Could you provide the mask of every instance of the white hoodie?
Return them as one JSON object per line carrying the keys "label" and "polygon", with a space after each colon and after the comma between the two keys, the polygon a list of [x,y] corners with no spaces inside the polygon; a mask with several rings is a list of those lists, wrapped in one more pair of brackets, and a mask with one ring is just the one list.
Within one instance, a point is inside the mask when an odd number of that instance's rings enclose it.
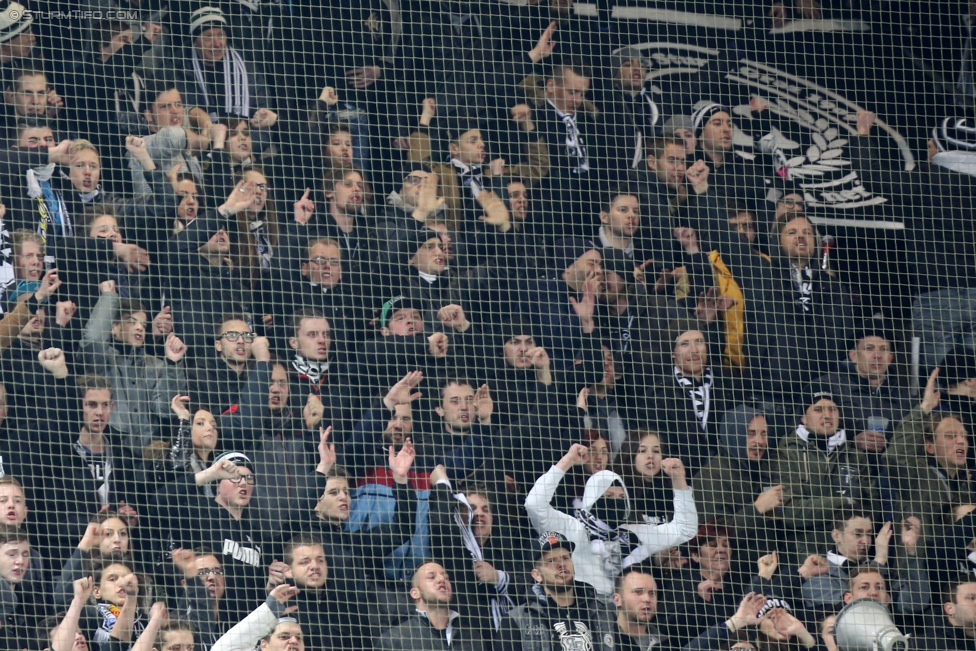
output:
{"label": "white hoodie", "polygon": [[[554,465],[546,474],[539,478],[526,498],[525,507],[534,527],[539,531],[557,531],[575,544],[573,559],[577,579],[590,585],[601,595],[612,595],[615,575],[622,568],[610,569],[605,561],[608,547],[618,543],[592,540],[586,525],[577,517],[556,510],[549,504],[566,473]],[[633,558],[633,563],[671,547],[685,543],[697,535],[698,521],[692,488],[674,491],[674,517],[668,524],[624,524],[620,528],[636,535],[641,545],[642,559]],[[587,480],[581,508],[587,512],[604,494],[607,488],[617,481],[623,487],[623,482],[617,474],[609,471],[599,471]],[[629,513],[629,498],[624,487],[627,509]],[[628,558],[637,556],[637,550]]]}

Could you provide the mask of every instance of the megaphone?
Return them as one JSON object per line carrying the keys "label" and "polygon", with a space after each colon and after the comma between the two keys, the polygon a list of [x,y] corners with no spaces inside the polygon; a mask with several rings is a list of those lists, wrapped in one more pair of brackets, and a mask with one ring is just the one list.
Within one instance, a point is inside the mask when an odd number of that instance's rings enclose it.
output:
{"label": "megaphone", "polygon": [[904,651],[908,649],[908,637],[902,634],[894,624],[886,607],[873,599],[863,598],[851,602],[838,613],[834,628],[835,640],[840,651]]}

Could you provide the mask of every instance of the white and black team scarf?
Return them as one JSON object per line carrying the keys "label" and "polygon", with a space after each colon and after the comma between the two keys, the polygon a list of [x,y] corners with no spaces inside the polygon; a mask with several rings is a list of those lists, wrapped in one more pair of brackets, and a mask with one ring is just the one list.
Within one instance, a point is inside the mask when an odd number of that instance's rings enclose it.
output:
{"label": "white and black team scarf", "polygon": [[684,376],[676,365],[673,370],[676,382],[686,391],[693,405],[698,423],[703,432],[707,430],[710,406],[710,392],[714,381],[710,367],[705,368],[702,380],[697,382],[692,378]]}
{"label": "white and black team scarf", "polygon": [[256,253],[262,269],[270,269],[273,253],[272,245],[263,221],[253,221],[249,223],[249,230],[253,239]]}
{"label": "white and black team scarf", "polygon": [[564,113],[556,108],[550,100],[549,104],[563,123],[566,129],[566,134],[565,145],[568,155],[576,159],[577,163],[576,168],[572,171],[577,174],[583,174],[589,171],[589,162],[587,152],[577,125],[577,115]]}
{"label": "white and black team scarf", "polygon": [[[848,442],[846,432],[843,428],[828,437],[825,441],[820,436],[815,436],[814,443],[826,451],[828,455],[831,455]],[[796,431],[797,436],[805,442],[811,441],[811,432],[802,424],[797,426]]]}
{"label": "white and black team scarf", "polygon": [[[475,561],[484,561],[484,555],[479,543],[472,529],[471,525],[474,515],[474,510],[464,493],[452,493],[458,504],[454,511],[454,520],[458,528],[465,547]],[[499,631],[503,617],[516,605],[507,593],[511,577],[505,572],[497,568],[499,581],[495,588],[497,594],[490,597],[490,607],[494,629]]]}
{"label": "white and black team scarf", "polygon": [[646,549],[632,532],[621,528],[613,528],[586,509],[576,508],[573,515],[587,529],[589,540],[589,551],[600,560],[603,571],[609,576],[616,577],[625,567],[645,561],[650,555]]}
{"label": "white and black team scarf", "polygon": [[318,362],[311,360],[307,360],[300,355],[296,355],[292,363],[292,367],[301,377],[306,378],[316,385],[320,385],[329,373],[330,361]]}
{"label": "white and black team scarf", "polygon": [[455,158],[451,158],[450,161],[457,171],[463,186],[467,188],[470,193],[472,198],[476,199],[484,188],[483,177],[483,169],[481,165],[468,165]]}
{"label": "white and black team scarf", "polygon": [[[221,108],[230,115],[247,116],[251,115],[249,87],[246,67],[242,58],[233,48],[227,47],[223,61],[225,93],[225,106]],[[204,99],[204,108],[213,118],[219,113],[220,107],[212,105],[205,80],[201,63],[195,49],[192,49],[192,61],[195,78],[199,89]]]}
{"label": "white and black team scarf", "polygon": [[800,269],[793,265],[790,266],[791,277],[797,296],[797,303],[804,312],[810,312],[812,308],[813,292],[813,271],[810,266]]}

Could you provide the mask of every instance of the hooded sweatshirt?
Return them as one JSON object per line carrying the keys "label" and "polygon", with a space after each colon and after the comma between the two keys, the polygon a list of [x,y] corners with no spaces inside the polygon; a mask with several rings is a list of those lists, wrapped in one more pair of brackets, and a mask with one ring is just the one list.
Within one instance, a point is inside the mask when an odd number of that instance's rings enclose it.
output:
{"label": "hooded sweatshirt", "polygon": [[[642,561],[660,551],[689,541],[697,534],[698,520],[692,489],[674,490],[674,518],[666,524],[622,524],[630,518],[630,498],[620,476],[610,471],[598,471],[587,481],[580,507],[574,514],[563,513],[550,506],[553,495],[566,473],[554,465],[546,474],[539,478],[526,498],[525,507],[533,524],[539,532],[553,529],[577,545],[573,555],[577,579],[591,585],[601,595],[611,595],[615,577],[625,566]],[[614,484],[624,488],[624,500],[604,498],[605,491]]]}

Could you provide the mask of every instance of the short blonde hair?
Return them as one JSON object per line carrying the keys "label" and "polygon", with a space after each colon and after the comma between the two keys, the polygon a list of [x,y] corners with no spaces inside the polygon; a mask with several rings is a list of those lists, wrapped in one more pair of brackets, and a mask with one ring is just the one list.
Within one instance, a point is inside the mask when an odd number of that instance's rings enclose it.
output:
{"label": "short blonde hair", "polygon": [[73,152],[72,156],[76,155],[81,152],[89,150],[94,152],[100,159],[100,155],[94,144],[88,140],[84,139],[78,139],[73,141]]}

